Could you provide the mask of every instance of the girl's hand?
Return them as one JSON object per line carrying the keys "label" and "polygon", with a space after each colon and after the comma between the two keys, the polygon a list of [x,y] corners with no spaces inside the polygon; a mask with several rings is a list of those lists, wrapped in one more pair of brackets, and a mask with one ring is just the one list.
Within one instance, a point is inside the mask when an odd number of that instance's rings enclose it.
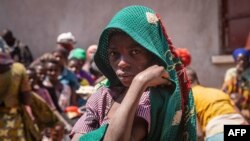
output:
{"label": "girl's hand", "polygon": [[157,65],[153,65],[141,72],[135,76],[134,80],[139,81],[139,83],[144,83],[145,85],[143,86],[148,87],[152,87],[160,85],[169,85],[170,81],[168,80],[169,76],[168,71],[167,73],[164,69],[164,67]]}

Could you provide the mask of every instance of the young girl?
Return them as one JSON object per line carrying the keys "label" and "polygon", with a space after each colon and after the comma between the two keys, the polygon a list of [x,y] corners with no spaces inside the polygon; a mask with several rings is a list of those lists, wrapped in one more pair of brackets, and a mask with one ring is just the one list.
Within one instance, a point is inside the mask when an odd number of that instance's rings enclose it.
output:
{"label": "young girl", "polygon": [[[38,77],[41,75],[37,75],[37,71],[33,67],[29,67],[26,72],[29,78],[29,80],[32,90],[37,94],[47,103],[50,108],[55,109],[55,107],[53,103],[52,99],[49,93],[45,87],[44,87],[42,83],[44,81],[41,81],[41,77]],[[39,67],[38,65],[37,67]]]}
{"label": "young girl", "polygon": [[94,57],[96,64],[100,70],[109,80],[106,86],[99,88],[98,92],[92,95],[89,99],[86,105],[86,112],[82,117],[75,125],[72,132],[74,141],[78,139],[82,140],[127,141],[131,140],[136,141],[142,140],[159,141],[165,141],[196,140],[195,119],[195,112],[193,103],[193,99],[190,88],[183,65],[181,64],[174,51],[172,44],[167,35],[159,17],[154,11],[146,7],[140,6],[131,6],[123,9],[115,15],[108,25],[101,34],[97,51]]}
{"label": "young girl", "polygon": [[53,102],[53,103],[57,109],[57,110],[61,112],[65,110],[66,107],[70,105],[70,102],[71,90],[69,86],[65,84],[63,84],[58,80],[58,76],[59,76],[61,71],[60,68],[61,68],[58,61],[52,56],[47,60],[46,67],[47,73],[47,77],[43,83],[49,92],[52,98]]}

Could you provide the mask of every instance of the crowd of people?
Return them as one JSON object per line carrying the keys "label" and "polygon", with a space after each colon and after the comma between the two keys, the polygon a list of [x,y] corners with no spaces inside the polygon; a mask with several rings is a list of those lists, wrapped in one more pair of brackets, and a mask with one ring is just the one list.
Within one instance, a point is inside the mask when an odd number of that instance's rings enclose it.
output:
{"label": "crowd of people", "polygon": [[116,13],[101,34],[98,45],[94,44],[85,49],[80,47],[76,47],[76,37],[70,32],[61,33],[56,40],[55,47],[50,51],[34,59],[28,46],[14,37],[12,30],[4,29],[1,34],[0,43],[0,138],[8,140],[52,141],[66,141],[70,140],[93,141],[99,140],[110,141],[130,140],[169,141],[181,140],[192,141],[198,140],[215,141],[223,141],[223,125],[229,124],[248,125],[250,121],[250,51],[244,48],[238,48],[232,53],[236,66],[227,71],[221,89],[207,87],[200,84],[196,71],[190,68],[192,56],[186,48],[175,48],[168,36],[160,15],[155,13],[152,9],[142,6],[129,6]]}
{"label": "crowd of people", "polygon": [[[71,131],[72,127],[76,121],[85,111],[85,105],[88,98],[95,91],[94,86],[97,82],[96,80],[102,75],[97,68],[92,68],[93,63],[92,58],[95,51],[96,51],[97,45],[92,45],[88,48],[86,53],[85,49],[75,47],[76,39],[70,32],[60,34],[58,37],[53,50],[42,55],[34,60],[28,46],[15,38],[11,30],[5,28],[2,32],[0,40],[1,49],[0,56],[0,92],[1,96],[0,103],[0,116],[1,120],[0,127],[0,139],[21,140],[59,140],[57,141],[68,140],[67,134]],[[90,73],[93,69],[96,73]]]}

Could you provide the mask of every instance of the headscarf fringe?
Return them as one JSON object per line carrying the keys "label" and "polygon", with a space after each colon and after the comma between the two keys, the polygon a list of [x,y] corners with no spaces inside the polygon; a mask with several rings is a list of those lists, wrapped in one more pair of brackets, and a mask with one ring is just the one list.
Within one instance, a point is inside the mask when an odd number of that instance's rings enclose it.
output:
{"label": "headscarf fringe", "polygon": [[[188,102],[188,95],[191,87],[190,82],[188,79],[185,68],[183,65],[175,65],[175,68],[176,72],[180,72],[182,73],[177,73],[178,77],[178,79],[180,87],[181,94],[182,100],[182,105],[181,105],[183,113],[185,112],[185,106]],[[174,47],[172,42],[168,35],[167,36],[166,28],[165,28],[163,23],[159,14],[156,14],[156,15],[159,20],[160,25],[163,32],[164,36],[166,39],[168,43],[169,48],[171,52],[172,53],[174,58],[177,58],[178,56],[176,52],[175,51],[175,47]]]}

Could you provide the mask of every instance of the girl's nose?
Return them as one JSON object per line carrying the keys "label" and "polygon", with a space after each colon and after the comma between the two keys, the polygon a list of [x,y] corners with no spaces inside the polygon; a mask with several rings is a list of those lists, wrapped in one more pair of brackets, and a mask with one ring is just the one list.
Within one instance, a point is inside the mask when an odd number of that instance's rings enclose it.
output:
{"label": "girl's nose", "polygon": [[55,57],[57,61],[60,61],[61,59],[61,57],[57,57],[59,56]]}
{"label": "girl's nose", "polygon": [[55,75],[56,74],[55,71],[51,71],[50,73],[51,75]]}
{"label": "girl's nose", "polygon": [[121,56],[118,63],[118,67],[121,68],[128,67],[129,65],[128,58],[122,56],[122,58]]}

